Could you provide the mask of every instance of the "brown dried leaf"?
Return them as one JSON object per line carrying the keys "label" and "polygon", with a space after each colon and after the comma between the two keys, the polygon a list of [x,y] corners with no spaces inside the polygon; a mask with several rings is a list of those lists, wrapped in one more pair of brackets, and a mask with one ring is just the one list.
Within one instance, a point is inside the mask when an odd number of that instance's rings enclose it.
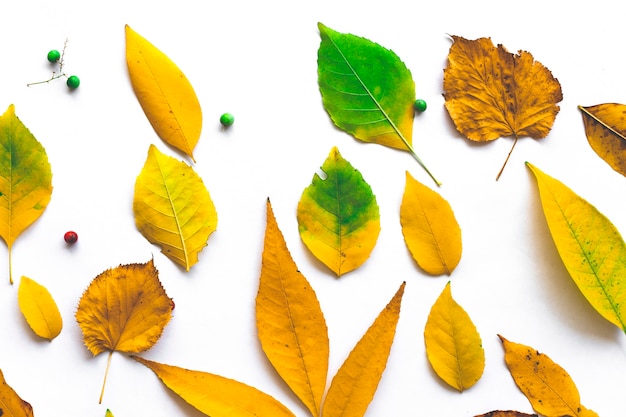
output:
{"label": "brown dried leaf", "polygon": [[578,106],[582,113],[585,130],[588,141],[592,149],[613,169],[626,177],[626,105],[614,103],[606,103],[588,107]]}
{"label": "brown dried leaf", "polygon": [[538,417],[538,415],[536,414],[528,414],[516,411],[508,410],[504,411],[498,410],[494,411],[492,411],[484,414],[475,416],[476,417]]}

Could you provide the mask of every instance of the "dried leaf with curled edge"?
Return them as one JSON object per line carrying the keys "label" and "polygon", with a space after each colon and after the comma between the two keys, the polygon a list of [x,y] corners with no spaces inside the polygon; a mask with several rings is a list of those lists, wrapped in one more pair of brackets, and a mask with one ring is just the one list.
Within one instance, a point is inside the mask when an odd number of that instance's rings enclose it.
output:
{"label": "dried leaf with curled edge", "polygon": [[453,41],[448,56],[448,64],[444,72],[443,85],[445,106],[458,131],[470,140],[484,142],[507,136],[514,136],[514,143],[496,179],[499,178],[519,137],[527,136],[536,139],[543,138],[547,136],[560,109],[557,104],[563,99],[560,83],[544,65],[534,59],[530,52],[520,51],[515,55],[509,52],[500,44],[496,48],[488,37],[475,40],[468,40],[458,36],[452,36]]}
{"label": "dried leaf with curled edge", "polygon": [[198,261],[198,255],[207,244],[207,239],[217,228],[217,213],[209,193],[202,180],[190,166],[160,152],[155,146],[151,145],[148,152],[148,156],[143,168],[136,180],[133,208],[137,228],[149,242],[161,246],[163,254],[189,271]]}
{"label": "dried leaf with curled edge", "polygon": [[626,177],[626,105],[614,103],[606,103],[588,107],[578,106],[582,113],[586,136],[591,147],[610,167]]}
{"label": "dried leaf with curled edge", "polygon": [[405,188],[400,209],[400,221],[405,242],[413,258],[426,273],[433,275],[451,274],[460,261],[462,250],[461,230],[450,204],[437,193],[414,179],[407,171]]}
{"label": "dried leaf with curled edge", "polygon": [[505,362],[516,384],[529,401],[536,412],[547,417],[560,417],[564,416],[581,417],[598,417],[597,413],[587,409],[581,404],[578,390],[570,376],[563,368],[554,362],[546,355],[528,346],[509,341],[500,335],[498,335],[503,344],[505,352]]}
{"label": "dried leaf with curled edge", "polygon": [[173,61],[142,36],[126,25],[125,29],[126,43],[126,59],[131,83],[136,96],[145,114],[158,136],[167,143],[185,153],[193,159],[193,151],[200,137],[202,126],[202,113],[199,101],[191,84],[185,75]]}
{"label": "dried leaf with curled edge", "polygon": [[23,276],[20,281],[18,292],[18,302],[20,310],[34,333],[40,337],[51,340],[58,336],[62,330],[63,324],[62,317],[56,303],[48,290],[43,286],[28,277]]}
{"label": "dried leaf with curled edge", "polygon": [[27,402],[21,399],[12,387],[8,385],[1,370],[0,371],[0,416],[15,417],[34,417],[32,406]]}
{"label": "dried leaf with curled edge", "polygon": [[475,416],[476,417],[538,417],[538,415],[536,414],[529,414],[511,410],[495,410],[497,411],[492,411],[487,413]]}

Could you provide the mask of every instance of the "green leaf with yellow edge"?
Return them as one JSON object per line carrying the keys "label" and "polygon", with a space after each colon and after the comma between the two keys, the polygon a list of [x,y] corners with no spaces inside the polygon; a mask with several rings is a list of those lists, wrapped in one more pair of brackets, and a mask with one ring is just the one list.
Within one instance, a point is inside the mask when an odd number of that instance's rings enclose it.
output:
{"label": "green leaf with yellow edge", "polygon": [[626,105],[615,103],[605,103],[588,107],[578,106],[582,113],[586,136],[591,147],[610,167],[626,177]]}
{"label": "green leaf with yellow edge", "polygon": [[23,276],[20,281],[18,292],[18,304],[20,309],[28,324],[36,335],[45,339],[52,340],[60,334],[63,326],[63,320],[57,305],[49,291],[42,285],[27,277]]}
{"label": "green leaf with yellow edge", "polygon": [[277,400],[255,388],[238,381],[210,373],[186,369],[156,362],[134,356],[133,358],[153,371],[163,383],[167,387],[199,411],[211,417],[254,417],[258,416],[285,417],[294,417],[293,413]]}
{"label": "green leaf with yellow edge", "polygon": [[460,261],[462,250],[461,230],[450,204],[437,193],[419,182],[406,171],[406,182],[400,210],[400,221],[405,242],[413,258],[422,269],[429,274],[434,275],[451,274]]}
{"label": "green leaf with yellow edge", "polygon": [[318,22],[321,40],[318,52],[318,83],[324,106],[334,124],[360,141],[378,144],[410,152],[435,182],[439,184],[417,155],[412,145],[415,93],[415,84],[407,67],[395,53],[367,39],[350,34],[340,33]]}
{"label": "green leaf with yellow edge", "polygon": [[137,228],[149,242],[161,246],[163,254],[189,271],[198,261],[198,255],[207,244],[210,235],[217,229],[217,213],[209,193],[202,180],[190,166],[160,152],[155,146],[151,144],[145,164],[136,180],[133,207]]}
{"label": "green leaf with yellow edge", "polygon": [[485,357],[480,336],[468,313],[452,298],[450,282],[449,281],[432,307],[425,327],[424,334],[427,357],[436,374],[449,385],[459,391],[463,391],[474,385],[482,376],[485,365]]}
{"label": "green leaf with yellow edge", "polygon": [[256,299],[256,319],[258,335],[262,348],[271,364],[290,388],[309,410],[314,417],[319,417],[327,376],[329,352],[329,344],[327,326],[316,295],[306,278],[299,270],[292,258],[277,223],[269,199],[266,204],[267,219],[259,287]]}
{"label": "green leaf with yellow edge", "polygon": [[359,171],[340,155],[338,149],[334,147],[322,167],[326,179],[315,173],[311,185],[304,190],[297,208],[297,218],[301,239],[314,256],[335,273],[338,277],[357,268],[367,260],[376,244],[380,231],[379,208],[371,188],[365,181]]}
{"label": "green leaf with yellow edge", "polygon": [[579,417],[598,417],[598,414],[586,408],[581,404],[578,389],[568,373],[546,355],[528,346],[512,342],[499,335],[505,351],[505,362],[517,386],[527,398],[536,412],[546,417],[560,417],[564,416]]}
{"label": "green leaf with yellow edge", "polygon": [[9,273],[9,280],[13,284],[11,255],[14,242],[22,232],[36,221],[43,213],[51,198],[52,190],[52,174],[50,164],[45,150],[28,129],[19,119],[15,113],[14,105],[10,105],[7,110],[0,118],[0,235],[8,245]]}
{"label": "green leaf with yellow edge", "polygon": [[334,377],[327,393],[322,412],[323,417],[363,417],[374,396],[387,363],[399,319],[401,303],[404,292],[405,283],[403,282],[391,300],[378,316],[350,353]]}
{"label": "green leaf with yellow edge", "polygon": [[32,407],[29,403],[21,399],[21,398],[12,387],[8,385],[1,370],[0,371],[0,416],[15,417],[33,417],[34,415]]}
{"label": "green leaf with yellow edge", "polygon": [[191,84],[185,75],[171,59],[142,36],[126,25],[125,29],[126,43],[126,59],[131,83],[136,96],[147,118],[157,134],[163,141],[185,153],[193,159],[193,151],[200,137],[202,126],[202,113],[199,101]]}
{"label": "green leaf with yellow edge", "polygon": [[561,182],[549,176],[530,163],[527,164],[537,181],[544,214],[555,245],[562,260],[571,277],[581,292],[596,311],[606,319],[626,332],[626,244],[616,227],[596,208]]}

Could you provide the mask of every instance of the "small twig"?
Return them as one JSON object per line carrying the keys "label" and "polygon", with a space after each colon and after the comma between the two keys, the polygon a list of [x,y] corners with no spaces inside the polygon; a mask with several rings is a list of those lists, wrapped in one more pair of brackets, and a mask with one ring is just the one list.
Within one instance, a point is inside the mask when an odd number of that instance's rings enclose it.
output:
{"label": "small twig", "polygon": [[63,69],[64,65],[64,57],[68,41],[67,38],[64,43],[60,58],[58,62],[59,68],[59,73],[53,70],[51,78],[47,79],[47,80],[30,83],[27,84],[29,87],[33,85],[48,83],[59,78],[63,77],[68,78],[68,75],[64,73]]}

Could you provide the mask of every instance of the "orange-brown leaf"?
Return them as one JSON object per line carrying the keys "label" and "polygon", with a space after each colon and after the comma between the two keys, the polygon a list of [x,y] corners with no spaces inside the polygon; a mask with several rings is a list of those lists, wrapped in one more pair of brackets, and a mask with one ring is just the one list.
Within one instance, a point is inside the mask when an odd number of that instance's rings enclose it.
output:
{"label": "orange-brown leaf", "polygon": [[12,387],[8,385],[3,375],[2,371],[0,371],[0,416],[15,417],[33,417],[34,415],[31,404],[21,399]]}
{"label": "orange-brown leaf", "polygon": [[508,410],[504,411],[500,410],[495,410],[497,411],[492,411],[487,413],[475,416],[476,417],[538,417],[537,414],[529,414],[516,411]]}
{"label": "orange-brown leaf", "polygon": [[588,107],[578,106],[582,113],[586,136],[591,147],[610,167],[626,177],[626,104],[606,103]]}

